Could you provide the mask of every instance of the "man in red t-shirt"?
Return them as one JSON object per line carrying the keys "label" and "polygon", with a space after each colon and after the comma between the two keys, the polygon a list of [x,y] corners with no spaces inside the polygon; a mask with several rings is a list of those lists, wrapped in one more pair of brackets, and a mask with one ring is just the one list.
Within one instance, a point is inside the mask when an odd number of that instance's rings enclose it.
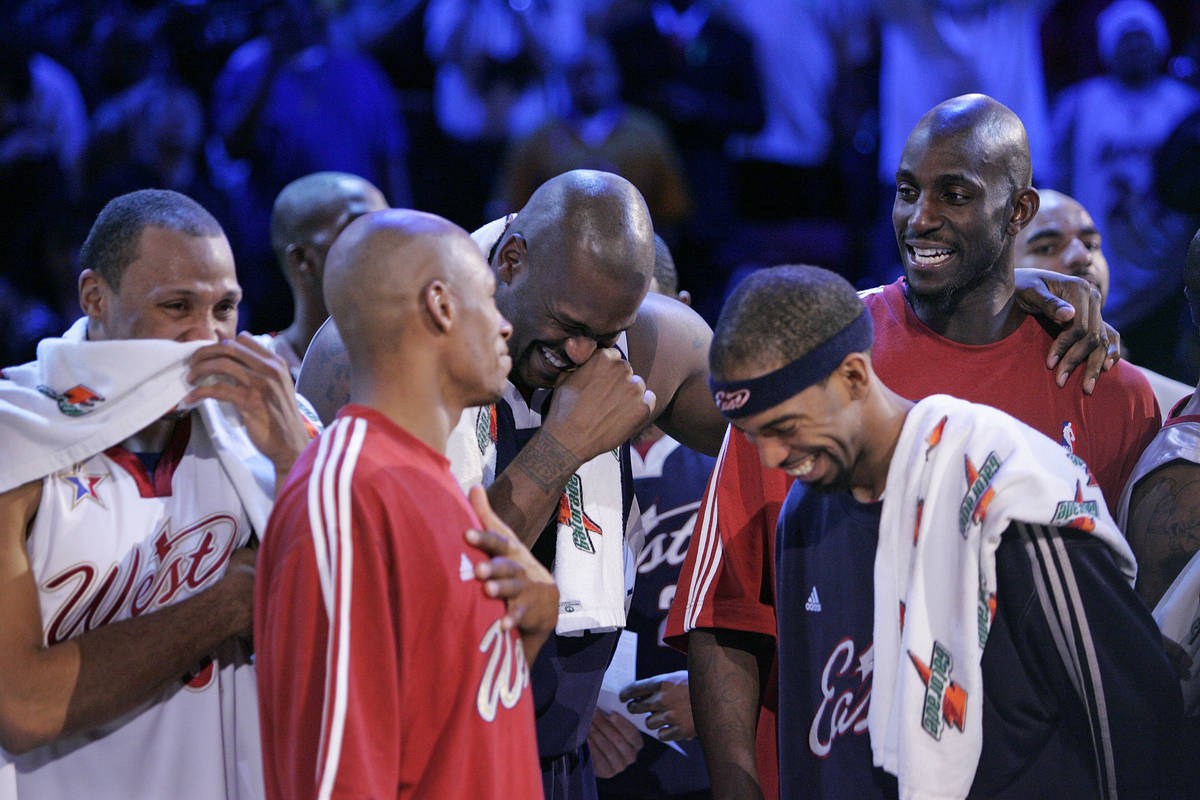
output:
{"label": "man in red t-shirt", "polygon": [[[1090,466],[1112,509],[1138,456],[1159,426],[1159,410],[1144,376],[1120,361],[1099,382],[1076,371],[1060,386],[1045,360],[1053,336],[1017,302],[1013,291],[1014,239],[1038,211],[1038,193],[1031,188],[1028,148],[1022,123],[1007,108],[980,94],[951,99],[931,110],[913,130],[899,166],[893,220],[906,278],[863,295],[875,326],[873,361],[878,375],[900,395],[915,400],[940,392],[996,406],[1060,442]],[[694,714],[708,759],[738,764],[751,777],[761,678],[772,655],[774,634],[774,523],[787,490],[786,478],[760,470],[754,446],[739,432],[728,434],[692,538],[668,622],[667,637],[688,648]],[[779,709],[780,714],[812,711]]]}
{"label": "man in red t-shirt", "polygon": [[332,426],[298,460],[276,502],[260,555],[254,613],[266,790],[269,797],[536,798],[542,795],[528,666],[556,622],[558,594],[549,575],[490,510],[482,489],[474,489],[468,505],[443,456],[447,435],[465,407],[496,399],[511,366],[506,341],[512,328],[495,307],[493,276],[467,233],[437,216],[387,209],[352,222],[329,251],[324,291],[350,356],[352,396]]}

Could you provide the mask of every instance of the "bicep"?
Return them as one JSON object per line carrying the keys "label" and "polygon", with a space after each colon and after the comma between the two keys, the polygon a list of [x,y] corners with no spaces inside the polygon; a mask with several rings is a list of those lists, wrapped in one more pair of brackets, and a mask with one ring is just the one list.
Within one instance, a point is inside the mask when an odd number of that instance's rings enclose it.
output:
{"label": "bicep", "polygon": [[35,580],[26,550],[26,537],[41,498],[42,482],[38,480],[16,488],[0,495],[0,607],[3,611],[0,637],[0,686],[4,669],[12,659],[33,651],[42,644],[42,627]]}
{"label": "bicep", "polygon": [[320,328],[306,351],[296,383],[296,391],[308,399],[325,425],[330,424],[342,406],[349,402],[350,386],[350,368],[348,356],[335,324],[331,317]]}
{"label": "bicep", "polygon": [[1132,491],[1127,525],[1125,533],[1139,565],[1137,590],[1147,604],[1153,607],[1175,578],[1200,547],[1200,465],[1177,461],[1159,468],[1140,480]]}

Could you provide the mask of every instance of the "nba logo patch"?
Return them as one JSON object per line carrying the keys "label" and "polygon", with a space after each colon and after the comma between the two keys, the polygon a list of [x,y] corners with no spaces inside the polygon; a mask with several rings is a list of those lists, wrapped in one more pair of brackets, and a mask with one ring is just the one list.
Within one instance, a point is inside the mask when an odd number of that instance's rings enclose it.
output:
{"label": "nba logo patch", "polygon": [[1062,426],[1062,434],[1061,445],[1070,453],[1075,453],[1075,449],[1076,435],[1071,421],[1065,421]]}

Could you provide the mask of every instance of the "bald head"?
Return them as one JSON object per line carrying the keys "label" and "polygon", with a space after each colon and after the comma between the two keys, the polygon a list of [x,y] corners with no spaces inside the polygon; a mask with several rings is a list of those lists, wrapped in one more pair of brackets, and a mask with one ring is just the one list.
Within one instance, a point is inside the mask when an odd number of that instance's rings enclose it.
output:
{"label": "bald head", "polygon": [[272,248],[281,267],[290,280],[307,270],[316,287],[320,287],[325,258],[330,246],[347,224],[363,214],[387,208],[387,204],[381,192],[369,182],[353,174],[337,172],[318,172],[300,178],[287,185],[276,198],[272,211],[270,230]]}
{"label": "bald head", "polygon": [[420,294],[434,279],[453,285],[473,255],[475,262],[483,262],[478,249],[464,230],[441,217],[418,211],[389,209],[364,215],[347,226],[329,250],[324,279],[326,301],[353,363],[370,363],[378,357],[395,357],[397,336],[408,327],[421,308]]}
{"label": "bald head", "polygon": [[932,141],[957,140],[974,158],[980,167],[1000,170],[1010,181],[1009,191],[1032,187],[1032,169],[1027,135],[1023,124],[1017,115],[1008,108],[991,97],[981,94],[968,94],[952,98],[935,106],[923,116],[910,135],[905,150],[917,140],[927,144]]}
{"label": "bald head", "polygon": [[514,220],[509,232],[523,235],[528,248],[530,268],[536,271],[581,267],[599,272],[626,285],[648,285],[654,263],[653,228],[645,201],[634,185],[616,174],[589,170],[574,170],[555,177],[540,186]]}

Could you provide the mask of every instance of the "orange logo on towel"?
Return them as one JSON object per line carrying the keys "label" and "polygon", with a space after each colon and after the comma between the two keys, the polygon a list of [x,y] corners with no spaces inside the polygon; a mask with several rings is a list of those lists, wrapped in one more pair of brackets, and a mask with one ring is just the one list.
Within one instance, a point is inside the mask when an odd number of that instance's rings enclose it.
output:
{"label": "orange logo on towel", "polygon": [[910,650],[908,655],[926,687],[926,695],[922,713],[922,728],[936,740],[940,740],[944,725],[948,723],[962,732],[965,722],[967,691],[949,678],[952,667],[952,659],[949,651],[935,640],[930,663],[926,664]]}
{"label": "orange logo on towel", "polygon": [[573,543],[579,550],[589,553],[596,553],[595,547],[589,534],[603,535],[603,530],[593,520],[584,513],[583,506],[581,481],[577,473],[569,480],[559,501],[557,523],[571,527]]}
{"label": "orange logo on towel", "polygon": [[60,411],[66,416],[80,416],[93,410],[96,404],[105,401],[104,397],[87,387],[81,384],[70,388],[61,393],[56,392],[45,385],[40,385],[36,388],[45,395],[56,400]]}

